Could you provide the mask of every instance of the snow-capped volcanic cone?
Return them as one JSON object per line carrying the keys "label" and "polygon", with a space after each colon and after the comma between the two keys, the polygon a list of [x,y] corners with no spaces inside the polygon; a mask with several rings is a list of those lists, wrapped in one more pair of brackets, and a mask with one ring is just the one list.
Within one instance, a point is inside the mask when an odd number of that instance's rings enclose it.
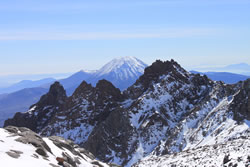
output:
{"label": "snow-capped volcanic cone", "polygon": [[118,58],[114,59],[102,67],[101,69],[97,71],[94,77],[90,82],[95,84],[99,81],[97,80],[105,79],[111,82],[115,86],[123,90],[132,85],[144,72],[144,70],[147,66],[147,64],[146,64],[140,60],[134,57],[120,57],[122,58]]}

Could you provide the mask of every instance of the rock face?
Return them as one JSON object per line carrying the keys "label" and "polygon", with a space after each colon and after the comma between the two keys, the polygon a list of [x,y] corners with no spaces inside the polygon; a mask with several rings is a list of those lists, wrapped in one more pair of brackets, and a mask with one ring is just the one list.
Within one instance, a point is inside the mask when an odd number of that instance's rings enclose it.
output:
{"label": "rock face", "polygon": [[124,99],[119,89],[115,88],[111,83],[105,80],[100,80],[94,88],[89,84],[84,81],[82,83],[76,90],[73,94],[62,107],[63,109],[57,112],[55,116],[50,121],[47,127],[45,127],[41,132],[45,136],[57,135],[77,141],[78,144],[83,144],[87,139],[93,129],[107,119],[111,113],[119,107],[119,103]]}
{"label": "rock face", "polygon": [[8,94],[1,94],[0,97],[0,126],[1,128],[4,124],[4,121],[9,118],[13,117],[17,111],[22,112],[24,112],[28,110],[31,105],[37,103],[42,95],[43,95],[48,92],[49,89],[45,88],[27,88],[22,90]]}
{"label": "rock face", "polygon": [[243,121],[244,119],[249,120],[250,120],[250,86],[250,79],[249,79],[241,83],[241,87],[238,94],[235,97],[235,98],[230,107],[232,108],[230,108],[234,113],[234,119],[238,121]]}
{"label": "rock face", "polygon": [[38,103],[32,105],[28,111],[24,113],[16,113],[14,117],[5,121],[4,126],[5,127],[9,125],[21,127],[26,127],[36,132],[38,132],[46,126],[48,122],[53,116],[60,106],[65,103],[66,99],[67,99],[65,90],[64,89],[60,84],[59,82],[55,82],[55,83],[51,85],[49,92],[41,97]]}
{"label": "rock face", "polygon": [[64,138],[54,136],[47,138],[43,138],[29,129],[27,128],[20,128],[12,126],[9,126],[4,129],[0,128],[0,156],[3,161],[0,166],[6,166],[13,167],[18,166],[33,167],[31,166],[43,167],[47,166],[58,167],[62,166],[65,167],[78,167],[82,166],[99,167],[107,167],[112,166],[95,160],[94,156],[89,152],[75,144],[72,141],[63,139]]}
{"label": "rock face", "polygon": [[[97,158],[105,162],[112,162],[124,166],[129,166],[146,157],[153,156],[171,155],[184,151],[209,146],[216,144],[222,144],[240,137],[247,139],[249,132],[249,84],[249,80],[232,85],[228,85],[221,82],[215,82],[202,75],[189,73],[173,60],[165,62],[158,60],[154,63],[145,69],[144,74],[130,87],[122,93],[109,82],[105,80],[101,80],[94,87],[84,82],[78,87],[71,97],[65,100],[65,102],[53,109],[51,117],[46,118],[46,125],[36,128],[41,134],[46,136],[57,135],[74,141],[93,153]],[[30,115],[35,115],[36,111]]]}

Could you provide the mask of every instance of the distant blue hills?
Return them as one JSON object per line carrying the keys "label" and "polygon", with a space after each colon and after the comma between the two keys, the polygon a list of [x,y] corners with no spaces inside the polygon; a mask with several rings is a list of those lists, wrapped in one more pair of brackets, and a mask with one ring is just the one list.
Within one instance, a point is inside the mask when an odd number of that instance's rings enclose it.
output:
{"label": "distant blue hills", "polygon": [[17,83],[5,88],[0,88],[0,94],[6,93],[10,93],[14,92],[27,88],[43,87],[42,86],[42,85],[51,84],[57,79],[51,78],[47,78],[43,79],[34,81],[30,80],[23,80]]}
{"label": "distant blue hills", "polygon": [[213,67],[199,68],[195,68],[191,70],[202,72],[206,72],[204,73],[211,72],[223,72],[239,74],[247,76],[250,76],[250,65],[246,63],[241,63],[237,64],[233,64],[222,67]]}
{"label": "distant blue hills", "polygon": [[27,88],[17,91],[13,93],[7,94],[1,94],[0,97],[0,127],[3,126],[4,120],[6,120],[8,118],[13,117],[16,112],[24,112],[28,110],[30,105],[36,103],[40,98],[43,94],[47,93],[48,89],[46,88],[37,87],[35,88]]}
{"label": "distant blue hills", "polygon": [[250,78],[250,76],[249,76],[238,74],[227,72],[203,72],[193,71],[189,71],[192,73],[198,73],[204,75],[205,75],[212,80],[217,81],[223,81],[224,83],[231,84],[237,83],[237,82],[246,80],[246,79]]}

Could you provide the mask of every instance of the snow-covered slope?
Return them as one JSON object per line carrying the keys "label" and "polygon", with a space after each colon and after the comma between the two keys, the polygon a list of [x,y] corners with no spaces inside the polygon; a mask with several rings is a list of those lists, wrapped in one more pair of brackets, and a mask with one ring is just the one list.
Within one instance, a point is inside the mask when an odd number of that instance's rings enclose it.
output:
{"label": "snow-covered slope", "polygon": [[[71,97],[65,99],[60,105],[56,104],[51,104],[48,109],[47,103],[29,112],[28,116],[38,124],[43,126],[36,126],[36,130],[44,135],[56,135],[71,139],[91,152],[99,159],[105,162],[113,162],[120,165],[129,167],[140,160],[147,157],[156,156],[170,155],[192,149],[197,149],[200,147],[210,147],[211,145],[230,142],[231,140],[249,136],[250,104],[250,79],[230,86],[221,82],[215,82],[204,76],[189,73],[173,60],[163,62],[158,60],[145,69],[144,74],[130,87],[122,93],[109,82],[104,80],[98,82],[95,88],[83,81]],[[13,125],[21,124],[17,121],[23,118],[26,114],[20,114],[5,122],[8,124]],[[46,117],[46,121],[42,120],[41,114],[53,113]],[[58,88],[64,92],[59,84],[57,84]],[[38,106],[43,103],[39,103],[33,106]]]}
{"label": "snow-covered slope", "polygon": [[105,79],[111,82],[113,85],[122,90],[124,90],[130,86],[143,74],[144,70],[147,66],[145,63],[138,59],[134,57],[120,57],[122,58],[118,58],[114,59],[105,65],[95,73],[95,74],[90,80],[90,84],[91,82],[94,86],[99,80]]}
{"label": "snow-covered slope", "polygon": [[162,156],[154,156],[156,155],[149,156],[132,166],[135,167],[151,167],[155,166],[160,167],[177,167],[181,166],[190,167],[198,166],[219,167],[230,167],[228,166],[237,167],[250,167],[250,136],[245,137],[240,137],[236,139],[232,139],[223,143],[219,143],[211,145],[206,145],[202,147],[198,147],[191,149],[186,150],[175,154],[166,155]]}
{"label": "snow-covered slope", "polygon": [[84,81],[82,83],[76,90],[72,96],[67,100],[67,105],[64,106],[63,109],[58,109],[53,118],[45,128],[40,131],[43,135],[49,136],[52,135],[56,135],[71,139],[80,144],[84,143],[93,130],[97,125],[108,117],[110,113],[116,109],[119,105],[119,101],[123,99],[120,90],[116,88],[109,82],[105,80],[100,80],[94,88],[89,84]]}
{"label": "snow-covered slope", "polygon": [[92,154],[76,145],[73,142],[56,136],[43,138],[37,134],[26,128],[7,127],[6,129],[0,128],[0,152],[1,166],[10,167],[24,166],[27,167],[57,167],[61,166],[68,167],[106,167],[111,166],[96,160],[95,160]]}
{"label": "snow-covered slope", "polygon": [[120,57],[122,58],[118,58],[114,59],[105,65],[99,70],[98,71],[96,75],[99,77],[105,75],[109,75],[109,73],[115,73],[121,80],[128,79],[131,77],[133,78],[137,76],[139,74],[137,73],[142,74],[144,71],[144,69],[147,65],[145,63],[138,59],[134,57]]}

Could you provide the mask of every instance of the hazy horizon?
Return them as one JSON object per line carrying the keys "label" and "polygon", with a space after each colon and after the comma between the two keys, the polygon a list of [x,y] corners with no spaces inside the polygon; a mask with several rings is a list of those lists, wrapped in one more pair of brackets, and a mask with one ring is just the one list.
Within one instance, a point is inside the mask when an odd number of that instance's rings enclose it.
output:
{"label": "hazy horizon", "polygon": [[[84,69],[79,69],[77,70],[72,72],[58,73],[41,73],[33,74],[35,73],[25,74],[16,74],[4,75],[0,75],[0,88],[2,88],[7,87],[11,85],[19,82],[25,80],[29,80],[36,81],[47,78],[52,78],[57,79],[57,80],[66,78],[72,75],[73,74],[78,72],[82,70],[86,72],[90,71],[92,70]],[[250,76],[250,65],[245,63],[242,63],[238,64],[229,64],[226,66],[209,66],[197,68],[196,67],[186,68],[184,66],[182,67],[189,71],[208,72],[226,72]],[[113,59],[108,62],[103,64],[99,67],[94,70],[95,71],[99,70],[102,67],[108,63],[113,60]],[[146,65],[152,65],[150,64],[152,63],[148,64]],[[163,60],[161,61],[165,61],[167,60]],[[183,65],[181,64],[180,64],[181,66]]]}
{"label": "hazy horizon", "polygon": [[[81,71],[89,72],[87,71],[94,71],[98,70],[106,64],[113,60],[119,58],[123,58],[121,57],[116,57],[112,59],[111,59],[107,62],[105,62],[99,66],[94,69],[90,69],[82,68],[75,71],[63,71],[59,73],[57,72],[52,72],[48,73],[44,72],[32,73],[33,72],[27,73],[21,73],[5,74],[0,75],[0,77],[9,77],[14,76],[12,77],[25,76],[32,76],[32,75],[36,76],[40,76],[43,78],[48,78],[53,76],[54,74],[55,78],[63,78],[60,76],[69,75]],[[180,64],[177,60],[173,59],[178,63],[184,68],[189,71],[196,70],[200,71],[201,72],[210,72],[208,71],[215,72],[231,72],[233,73],[235,71],[222,71],[217,69],[223,68],[222,69],[228,66],[235,65],[245,64],[250,66],[250,64],[243,62],[236,63],[232,64],[218,65],[209,65],[205,64],[198,66],[183,66],[183,64]],[[146,63],[143,59],[139,59],[148,65],[150,66],[151,64],[157,60],[165,61],[169,61],[172,59],[156,59],[153,61],[149,63]],[[134,57],[137,58],[139,57]]]}

